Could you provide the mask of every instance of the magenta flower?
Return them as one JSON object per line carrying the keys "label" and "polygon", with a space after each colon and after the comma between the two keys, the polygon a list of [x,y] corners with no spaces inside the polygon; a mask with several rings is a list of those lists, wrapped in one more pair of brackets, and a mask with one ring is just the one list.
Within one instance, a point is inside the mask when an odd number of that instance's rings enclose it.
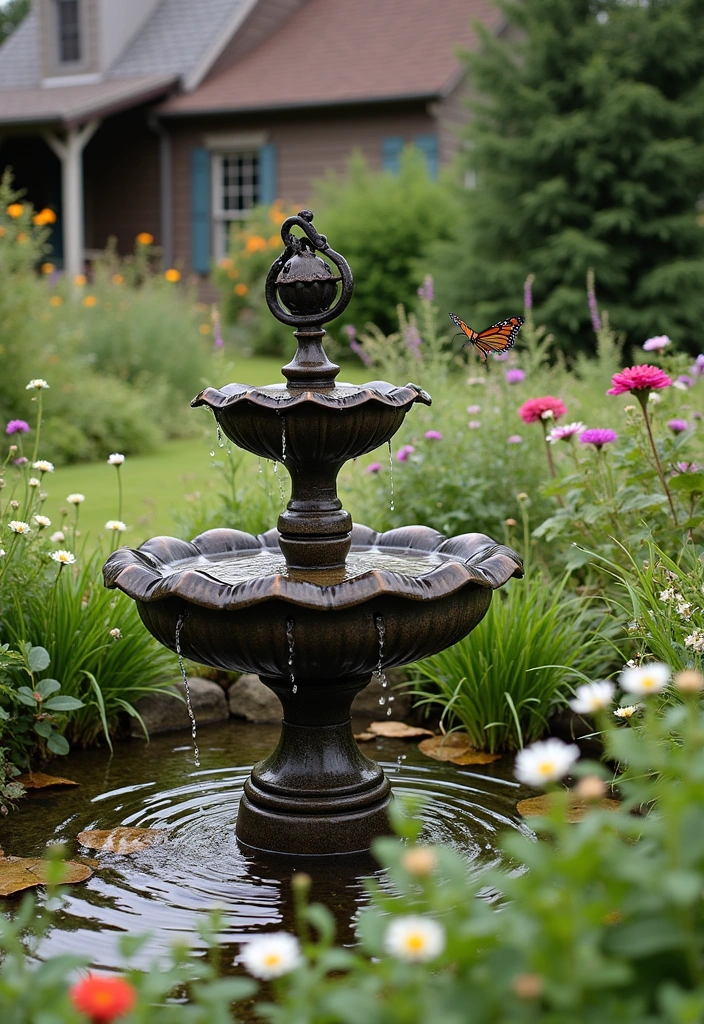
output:
{"label": "magenta flower", "polygon": [[507,438],[507,444],[511,445],[515,445],[523,443],[523,438],[519,435],[515,434],[511,435]]}
{"label": "magenta flower", "polygon": [[605,444],[614,442],[618,436],[616,432],[610,429],[597,428],[586,430],[580,434],[579,439],[580,443],[585,444],[593,444],[599,451]]}
{"label": "magenta flower", "polygon": [[9,421],[6,427],[6,434],[11,435],[18,432],[27,433],[30,431],[30,427],[26,421],[19,419],[14,419]]}
{"label": "magenta flower", "polygon": [[697,463],[685,461],[680,461],[675,464],[674,469],[674,475],[685,473],[696,473],[701,472],[702,467],[697,464]]}
{"label": "magenta flower", "polygon": [[648,339],[643,343],[642,347],[644,351],[660,351],[667,347],[670,343],[670,339],[666,334],[661,336],[655,336]]}
{"label": "magenta flower", "polygon": [[506,371],[505,376],[506,382],[509,384],[514,384],[522,382],[526,376],[525,372],[518,368],[513,368]]}
{"label": "magenta flower", "polygon": [[434,283],[432,275],[426,275],[422,286],[417,289],[417,293],[420,298],[430,302],[434,301]]}
{"label": "magenta flower", "polygon": [[365,470],[366,473],[375,474],[379,472],[382,468],[382,464],[377,462],[373,462],[368,465]]}
{"label": "magenta flower", "polygon": [[522,420],[526,423],[531,423],[549,419],[557,419],[567,412],[566,406],[560,399],[552,396],[544,396],[542,397],[528,400],[519,408],[518,413]]}
{"label": "magenta flower", "polygon": [[425,432],[425,438],[431,440],[443,440],[443,435],[441,432],[434,430],[430,430]]}
{"label": "magenta flower", "polygon": [[401,462],[407,461],[409,455],[415,452],[415,448],[411,445],[403,445],[399,450],[396,456],[397,460]]}
{"label": "magenta flower", "polygon": [[672,385],[672,381],[660,368],[646,364],[624,369],[612,376],[612,388],[606,392],[610,395],[620,395],[630,391],[639,397],[638,392],[647,392],[653,389],[661,389]]}
{"label": "magenta flower", "polygon": [[688,422],[679,418],[675,418],[667,422],[668,428],[675,434],[682,433],[688,429]]}

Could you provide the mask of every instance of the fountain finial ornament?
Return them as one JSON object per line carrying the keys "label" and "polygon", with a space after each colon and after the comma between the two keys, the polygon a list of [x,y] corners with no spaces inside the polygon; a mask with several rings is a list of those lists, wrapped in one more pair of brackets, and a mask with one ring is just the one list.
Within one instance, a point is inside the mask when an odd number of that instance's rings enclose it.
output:
{"label": "fountain finial ornament", "polygon": [[240,801],[236,829],[238,840],[249,849],[302,856],[366,851],[375,837],[386,832],[390,786],[380,766],[359,751],[350,726],[350,706],[355,694],[369,683],[371,674],[437,653],[466,636],[487,612],[493,591],[523,571],[517,553],[476,532],[449,538],[425,526],[409,526],[380,533],[352,522],[337,496],[336,478],[342,465],[389,442],[414,404],[430,404],[430,397],[414,383],[399,387],[380,380],[361,385],[334,382],[340,368],[328,361],[322,346],[323,325],[340,314],[352,295],[353,280],[346,262],[313,227],[311,211],[302,211],[281,226],[284,249],[267,276],[266,300],[274,316],[296,329],[297,353],[283,371],[288,383],[260,387],[237,384],[203,390],[190,404],[210,407],[221,430],[240,448],[283,464],[291,477],[291,497],[275,528],[257,537],[236,529],[211,529],[188,543],[172,537],[156,537],[135,550],[120,547],[103,567],[106,586],[119,588],[135,600],[144,625],[162,644],[195,662],[230,671],[253,672],[278,696],[284,712],[280,742],[272,755],[254,767]]}

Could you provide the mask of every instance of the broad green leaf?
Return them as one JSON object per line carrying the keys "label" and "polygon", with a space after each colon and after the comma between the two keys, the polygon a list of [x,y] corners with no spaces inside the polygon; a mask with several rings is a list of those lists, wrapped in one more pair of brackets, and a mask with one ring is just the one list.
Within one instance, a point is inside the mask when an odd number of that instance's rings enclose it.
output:
{"label": "broad green leaf", "polygon": [[34,731],[39,735],[47,739],[51,736],[54,730],[52,723],[46,720],[40,720],[34,724]]}
{"label": "broad green leaf", "polygon": [[34,708],[38,708],[38,702],[34,695],[33,691],[28,686],[20,686],[17,691],[17,696],[20,702],[26,705]]}
{"label": "broad green leaf", "polygon": [[82,701],[76,698],[66,695],[59,695],[44,702],[44,707],[49,710],[56,711],[71,711],[76,710],[84,706]]}
{"label": "broad green leaf", "polygon": [[68,753],[70,748],[68,742],[64,737],[57,733],[53,733],[48,740],[47,746],[52,752],[58,755],[64,755]]}
{"label": "broad green leaf", "polygon": [[36,690],[42,697],[46,697],[60,689],[60,684],[56,679],[46,678],[39,681],[36,685]]}
{"label": "broad green leaf", "polygon": [[679,473],[668,481],[670,491],[689,493],[696,493],[700,494],[704,493],[704,473],[700,472]]}
{"label": "broad green leaf", "polygon": [[34,673],[45,670],[49,666],[51,658],[47,650],[40,646],[31,647],[27,652],[27,660],[30,670]]}

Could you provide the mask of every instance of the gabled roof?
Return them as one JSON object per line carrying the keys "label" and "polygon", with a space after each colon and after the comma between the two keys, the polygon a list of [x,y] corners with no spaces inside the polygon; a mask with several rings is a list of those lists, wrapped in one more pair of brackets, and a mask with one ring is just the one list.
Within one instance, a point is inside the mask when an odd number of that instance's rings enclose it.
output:
{"label": "gabled roof", "polygon": [[106,80],[102,82],[53,88],[36,87],[0,91],[0,124],[60,124],[66,127],[78,126],[94,118],[108,115],[165,96],[176,81],[174,75],[152,75],[126,79]]}
{"label": "gabled roof", "polygon": [[492,0],[310,0],[250,53],[219,74],[207,79],[194,91],[170,98],[158,111],[167,116],[417,98],[441,97],[453,86],[462,70],[458,50],[477,44],[471,20],[476,19],[495,29],[503,22]]}

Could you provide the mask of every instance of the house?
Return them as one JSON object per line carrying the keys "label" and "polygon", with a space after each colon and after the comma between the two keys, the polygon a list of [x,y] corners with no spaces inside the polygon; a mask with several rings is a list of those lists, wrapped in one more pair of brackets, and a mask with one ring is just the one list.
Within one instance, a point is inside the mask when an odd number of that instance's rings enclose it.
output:
{"label": "house", "polygon": [[501,20],[490,0],[234,0],[35,0],[30,13],[0,49],[0,167],[12,166],[15,180],[37,208],[50,207],[58,214],[51,238],[55,258],[72,274],[81,272],[87,259],[114,235],[122,251],[129,251],[138,232],[148,231],[163,249],[165,262],[203,275],[225,251],[230,222],[245,217],[252,204],[280,199],[305,206],[313,180],[329,169],[342,171],[353,148],[362,150],[371,166],[394,171],[403,146],[412,142],[424,152],[430,174],[451,160],[459,144],[456,126],[466,117],[460,49],[475,46],[474,18],[499,32]]}

